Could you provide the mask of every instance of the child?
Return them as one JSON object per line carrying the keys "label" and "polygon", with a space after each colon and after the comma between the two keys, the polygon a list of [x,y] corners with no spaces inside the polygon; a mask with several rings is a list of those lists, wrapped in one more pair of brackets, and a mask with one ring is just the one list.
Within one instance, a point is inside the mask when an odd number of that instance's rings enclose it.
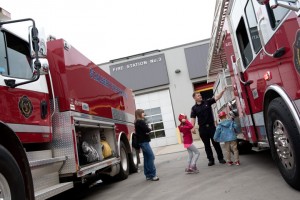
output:
{"label": "child", "polygon": [[196,166],[196,163],[200,155],[200,153],[198,149],[193,145],[193,140],[191,130],[193,127],[193,125],[187,120],[187,116],[184,114],[180,114],[178,118],[181,123],[180,124],[178,127],[183,139],[183,142],[185,149],[186,147],[189,155],[188,160],[188,165],[186,169],[185,168],[185,172],[190,173],[198,173],[199,171]]}
{"label": "child", "polygon": [[218,115],[220,119],[221,120],[216,128],[214,139],[217,142],[225,142],[226,155],[226,159],[227,163],[229,166],[233,165],[233,162],[231,160],[231,149],[234,153],[235,165],[240,165],[239,157],[239,153],[237,147],[237,139],[236,135],[235,130],[237,126],[235,122],[233,120],[227,119],[226,118],[226,113],[222,111]]}

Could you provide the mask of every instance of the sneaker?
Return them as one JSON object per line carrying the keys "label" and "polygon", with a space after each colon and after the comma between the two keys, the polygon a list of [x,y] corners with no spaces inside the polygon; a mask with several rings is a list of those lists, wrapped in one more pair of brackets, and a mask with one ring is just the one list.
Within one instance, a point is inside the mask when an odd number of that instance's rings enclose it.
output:
{"label": "sneaker", "polygon": [[216,163],[212,160],[211,159],[208,163],[208,166],[211,166],[215,164]]}
{"label": "sneaker", "polygon": [[223,159],[222,159],[218,161],[220,162],[218,163],[225,164],[226,164],[226,161]]}
{"label": "sneaker", "polygon": [[236,166],[239,166],[240,164],[239,160],[238,162],[237,160],[235,163]]}
{"label": "sneaker", "polygon": [[199,173],[199,171],[196,166],[193,166],[192,169],[193,173]]}
{"label": "sneaker", "polygon": [[232,163],[234,162],[231,161],[227,162],[228,167],[229,166],[232,166],[234,164]]}
{"label": "sneaker", "polygon": [[193,173],[193,169],[191,168],[186,168],[185,172],[189,174],[192,173]]}
{"label": "sneaker", "polygon": [[146,180],[151,180],[151,177],[146,177]]}
{"label": "sneaker", "polygon": [[155,176],[151,178],[151,181],[158,181],[159,179],[159,177],[157,176]]}

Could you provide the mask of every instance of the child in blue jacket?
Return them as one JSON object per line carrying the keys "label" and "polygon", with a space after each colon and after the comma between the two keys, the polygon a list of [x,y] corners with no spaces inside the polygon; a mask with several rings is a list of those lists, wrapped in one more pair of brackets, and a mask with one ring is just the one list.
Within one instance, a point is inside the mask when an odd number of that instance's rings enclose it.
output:
{"label": "child in blue jacket", "polygon": [[[240,165],[239,157],[239,153],[237,147],[237,137],[235,131],[237,127],[236,123],[232,120],[226,118],[226,113],[222,111],[218,115],[220,119],[221,120],[216,128],[216,130],[214,136],[214,140],[217,142],[225,142],[225,145],[226,155],[225,155],[227,163],[230,166],[234,164],[236,165]],[[234,163],[232,162],[231,157],[231,150],[233,151],[234,155]]]}

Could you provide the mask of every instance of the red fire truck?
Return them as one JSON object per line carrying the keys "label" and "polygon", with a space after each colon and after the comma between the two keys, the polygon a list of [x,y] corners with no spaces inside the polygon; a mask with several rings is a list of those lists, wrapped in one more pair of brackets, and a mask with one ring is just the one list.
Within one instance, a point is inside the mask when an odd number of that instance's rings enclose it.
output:
{"label": "red fire truck", "polygon": [[[28,19],[1,21],[9,18],[10,13],[0,8],[1,27],[0,40],[0,88],[1,92],[0,105],[0,199],[11,199],[15,200],[30,199],[46,199],[57,194],[74,187],[75,183],[86,184],[99,179],[103,181],[114,179],[119,180],[126,179],[129,172],[137,172],[139,159],[138,152],[131,145],[134,128],[133,124],[135,107],[134,97],[132,92],[106,73],[64,40],[50,37],[49,41],[38,32],[34,20]],[[27,22],[31,24],[28,41],[14,34],[7,26]]]}
{"label": "red fire truck", "polygon": [[232,98],[225,101],[214,110],[217,112],[223,109],[229,109],[231,116],[236,116],[241,126],[242,137],[240,141],[247,141],[257,150],[269,148],[276,163],[283,177],[289,185],[296,189],[300,190],[300,92],[300,23],[299,12],[300,4],[298,0],[293,1],[261,0],[221,0],[217,3],[208,60],[208,78],[209,82],[224,83],[223,88],[227,84]]}

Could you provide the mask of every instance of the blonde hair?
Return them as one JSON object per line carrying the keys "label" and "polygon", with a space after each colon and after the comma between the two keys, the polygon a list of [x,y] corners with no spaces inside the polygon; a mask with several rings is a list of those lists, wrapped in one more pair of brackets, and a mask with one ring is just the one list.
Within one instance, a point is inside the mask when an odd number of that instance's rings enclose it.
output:
{"label": "blonde hair", "polygon": [[135,112],[135,121],[141,119],[143,119],[142,113],[144,113],[144,110],[142,109],[137,109]]}

